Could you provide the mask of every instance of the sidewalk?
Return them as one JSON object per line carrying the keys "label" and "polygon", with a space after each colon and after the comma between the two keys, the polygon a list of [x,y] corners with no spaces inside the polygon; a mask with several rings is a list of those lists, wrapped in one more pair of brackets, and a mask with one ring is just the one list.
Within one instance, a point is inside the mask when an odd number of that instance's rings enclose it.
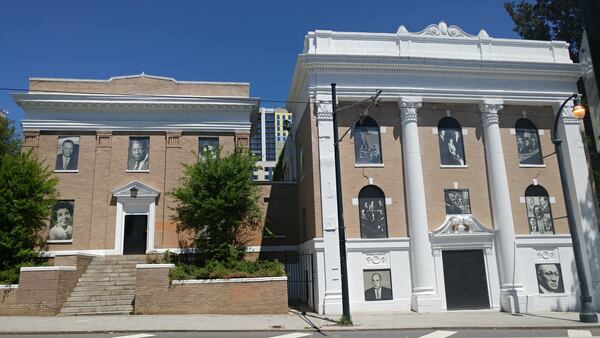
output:
{"label": "sidewalk", "polygon": [[155,315],[95,316],[17,317],[0,317],[0,334],[49,333],[92,333],[115,332],[155,332],[200,331],[253,331],[356,330],[414,329],[507,328],[563,328],[567,329],[586,328],[600,328],[600,324],[587,324],[578,322],[578,313],[568,312],[552,312],[523,315],[514,315],[492,311],[457,311],[432,314],[401,313],[359,314],[353,315],[354,327],[339,327],[335,323],[339,316],[324,316],[311,313],[304,315],[294,311],[286,315]]}

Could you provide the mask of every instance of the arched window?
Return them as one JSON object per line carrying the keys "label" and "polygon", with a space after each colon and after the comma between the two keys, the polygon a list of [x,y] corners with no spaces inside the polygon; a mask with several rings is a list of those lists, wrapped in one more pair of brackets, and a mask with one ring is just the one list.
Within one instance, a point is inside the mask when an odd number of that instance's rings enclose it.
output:
{"label": "arched window", "polygon": [[442,165],[457,166],[462,166],[466,165],[461,126],[456,119],[449,117],[443,117],[438,124],[438,135],[441,163]]}
{"label": "arched window", "polygon": [[519,155],[520,164],[525,165],[542,165],[543,161],[539,137],[538,130],[534,123],[530,119],[522,118],[516,121],[515,127],[517,143],[517,147]]}
{"label": "arched window", "polygon": [[354,133],[355,143],[355,164],[375,164],[382,163],[380,133],[380,129],[375,120],[369,117],[365,117],[362,121],[358,121],[355,126]]}
{"label": "arched window", "polygon": [[554,234],[554,229],[549,197],[547,192],[541,185],[530,185],[525,192],[528,226],[531,234]]}
{"label": "arched window", "polygon": [[376,186],[372,185],[368,185],[361,189],[359,193],[359,214],[360,220],[361,238],[388,238],[386,207],[385,204],[385,196],[382,190]]}

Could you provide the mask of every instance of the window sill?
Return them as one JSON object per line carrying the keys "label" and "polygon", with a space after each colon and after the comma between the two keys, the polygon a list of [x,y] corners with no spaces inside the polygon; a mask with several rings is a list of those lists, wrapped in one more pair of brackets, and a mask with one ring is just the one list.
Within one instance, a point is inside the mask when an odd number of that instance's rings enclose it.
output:
{"label": "window sill", "polygon": [[149,170],[126,170],[127,173],[149,173]]}
{"label": "window sill", "polygon": [[51,244],[72,244],[72,239],[70,240],[47,240],[46,243]]}
{"label": "window sill", "polygon": [[519,167],[522,168],[544,168],[547,166],[544,164],[519,164]]}
{"label": "window sill", "polygon": [[54,170],[54,173],[78,173],[78,170]]}
{"label": "window sill", "polygon": [[382,163],[375,163],[371,164],[355,164],[354,167],[357,168],[383,168],[384,166],[384,164]]}
{"label": "window sill", "polygon": [[468,168],[468,165],[440,165],[440,168],[443,169],[459,169]]}

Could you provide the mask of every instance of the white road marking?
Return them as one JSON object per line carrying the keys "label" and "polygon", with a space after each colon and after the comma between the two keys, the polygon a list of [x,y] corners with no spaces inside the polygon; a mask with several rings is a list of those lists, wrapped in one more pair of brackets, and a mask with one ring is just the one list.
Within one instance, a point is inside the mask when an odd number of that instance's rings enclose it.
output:
{"label": "white road marking", "polygon": [[156,336],[152,334],[134,334],[136,335],[131,335],[115,337],[113,338],[143,338]]}
{"label": "white road marking", "polygon": [[568,337],[592,337],[592,335],[590,331],[588,330],[567,330],[568,332]]}
{"label": "white road marking", "polygon": [[282,335],[270,337],[271,338],[298,338],[308,336],[312,334],[306,333],[292,333],[288,334]]}
{"label": "white road marking", "polygon": [[444,331],[438,330],[426,335],[425,335],[418,338],[444,338],[448,337],[457,333],[456,331]]}

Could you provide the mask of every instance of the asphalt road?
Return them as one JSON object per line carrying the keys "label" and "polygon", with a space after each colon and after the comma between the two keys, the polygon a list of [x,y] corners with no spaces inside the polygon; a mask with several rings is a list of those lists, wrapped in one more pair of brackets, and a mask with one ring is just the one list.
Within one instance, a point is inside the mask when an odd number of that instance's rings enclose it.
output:
{"label": "asphalt road", "polygon": [[90,334],[30,335],[0,335],[0,338],[7,338],[11,337],[18,338],[65,337],[72,338],[323,338],[327,337],[336,338],[351,338],[358,337],[381,338],[468,338],[483,337],[489,338],[512,337],[572,337],[600,337],[600,329],[588,330],[574,330],[556,329],[540,330],[506,329],[490,330],[468,329],[470,330],[442,331],[422,330],[348,331],[304,332],[190,332],[168,333],[139,333],[135,334],[127,333]]}

